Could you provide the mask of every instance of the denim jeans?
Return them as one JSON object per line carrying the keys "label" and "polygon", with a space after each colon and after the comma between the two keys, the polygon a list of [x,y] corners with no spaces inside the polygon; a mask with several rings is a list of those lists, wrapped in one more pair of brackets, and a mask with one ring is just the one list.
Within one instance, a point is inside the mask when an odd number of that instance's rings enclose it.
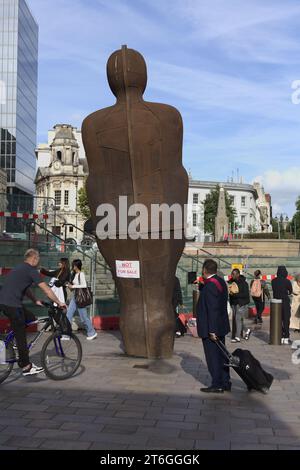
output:
{"label": "denim jeans", "polygon": [[246,330],[247,322],[249,325],[248,314],[248,305],[243,306],[235,305],[233,306],[232,307],[233,314],[232,323],[232,338],[237,337],[241,337],[241,336],[244,332]]}
{"label": "denim jeans", "polygon": [[77,309],[81,320],[85,326],[87,331],[87,336],[93,336],[96,332],[92,325],[92,323],[87,314],[87,309],[85,308],[78,308],[75,301],[74,297],[72,297],[67,312],[67,316],[71,324],[74,315]]}

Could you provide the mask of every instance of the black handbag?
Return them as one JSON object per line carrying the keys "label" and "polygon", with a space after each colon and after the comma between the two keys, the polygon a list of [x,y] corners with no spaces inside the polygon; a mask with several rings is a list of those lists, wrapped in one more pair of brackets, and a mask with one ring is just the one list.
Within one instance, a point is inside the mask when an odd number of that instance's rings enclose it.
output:
{"label": "black handbag", "polygon": [[71,324],[66,314],[61,309],[57,308],[53,308],[52,310],[51,308],[51,314],[55,321],[61,331],[62,335],[63,334],[71,336],[72,330]]}
{"label": "black handbag", "polygon": [[[87,288],[82,288],[74,289],[75,291],[75,300],[77,307],[82,308],[89,306],[93,303],[93,295],[90,287],[85,287]],[[79,285],[80,283],[80,273],[79,275]]]}

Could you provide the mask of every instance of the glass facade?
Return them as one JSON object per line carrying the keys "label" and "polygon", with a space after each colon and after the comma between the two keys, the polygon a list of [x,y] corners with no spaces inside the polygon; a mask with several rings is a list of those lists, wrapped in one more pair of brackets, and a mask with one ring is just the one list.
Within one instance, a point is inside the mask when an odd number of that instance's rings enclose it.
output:
{"label": "glass facade", "polygon": [[1,148],[0,167],[6,170],[8,178],[8,185],[12,194],[34,194],[34,181],[36,169],[36,159],[35,155],[36,141],[37,111],[37,86],[38,64],[38,26],[29,9],[25,0],[0,0],[0,128]]}

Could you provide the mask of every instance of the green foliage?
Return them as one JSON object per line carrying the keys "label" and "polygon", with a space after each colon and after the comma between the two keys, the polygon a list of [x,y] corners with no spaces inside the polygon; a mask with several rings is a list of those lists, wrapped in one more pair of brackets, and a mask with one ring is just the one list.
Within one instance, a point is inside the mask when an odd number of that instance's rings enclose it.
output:
{"label": "green foliage", "polygon": [[255,225],[253,224],[254,225],[249,225],[248,228],[249,233],[253,234],[257,232],[257,229]]}
{"label": "green foliage", "polygon": [[298,198],[295,204],[296,206],[296,212],[294,215],[290,224],[289,230],[295,235],[296,232],[296,238],[299,239],[300,239],[300,196],[298,196]]}
{"label": "green foliage", "polygon": [[[215,234],[215,219],[217,215],[220,188],[219,184],[215,189],[211,190],[211,191],[206,197],[202,204],[204,205],[204,227],[205,233],[210,233]],[[236,212],[228,194],[225,189],[225,197],[226,211],[231,227],[234,227],[234,223]]]}
{"label": "green foliage", "polygon": [[80,213],[84,218],[88,220],[91,216],[90,208],[89,206],[87,194],[86,189],[86,185],[84,185],[84,187],[79,190],[78,193],[78,208]]}
{"label": "green foliage", "polygon": [[276,221],[273,217],[271,220],[272,229],[273,233],[278,232],[278,224],[277,219]]}
{"label": "green foliage", "polygon": [[[264,233],[251,233],[245,234],[243,235],[243,239],[261,239],[270,240],[279,239],[279,235],[278,232],[274,232],[270,233],[266,232],[267,233],[262,232]],[[288,232],[284,232],[283,234],[281,231],[281,239],[290,240],[288,239],[293,239],[293,235]]]}

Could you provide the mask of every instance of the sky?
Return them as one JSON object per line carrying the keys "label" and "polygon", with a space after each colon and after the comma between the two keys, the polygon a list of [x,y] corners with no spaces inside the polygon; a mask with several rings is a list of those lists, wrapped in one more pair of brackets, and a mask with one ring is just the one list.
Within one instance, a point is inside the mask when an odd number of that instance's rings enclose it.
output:
{"label": "sky", "polygon": [[195,179],[223,181],[240,176],[248,184],[258,179],[272,196],[274,215],[281,213],[292,215],[295,209],[295,202],[300,193],[300,80],[300,33],[300,0],[164,0],[26,0],[40,26],[39,69],[38,143],[47,142],[47,131],[58,123],[67,123],[80,128],[83,119],[93,111],[112,105],[115,101],[106,80],[106,65],[109,55],[124,44],[142,53],[148,65],[148,84],[144,98],[149,101],[166,103],[176,107],[182,114],[184,122],[183,164]]}

